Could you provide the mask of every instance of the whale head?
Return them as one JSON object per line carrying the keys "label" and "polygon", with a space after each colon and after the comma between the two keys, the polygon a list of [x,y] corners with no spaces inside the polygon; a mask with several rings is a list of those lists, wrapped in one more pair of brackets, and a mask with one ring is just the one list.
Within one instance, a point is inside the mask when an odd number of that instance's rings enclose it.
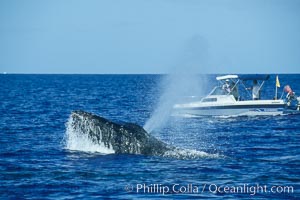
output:
{"label": "whale head", "polygon": [[165,143],[157,139],[145,131],[141,126],[134,124],[130,123],[120,124],[113,122],[102,117],[83,111],[72,111],[71,116],[70,125],[74,131],[78,134],[86,135],[94,144],[98,144],[104,146],[109,149],[111,149],[117,154],[133,154],[156,155],[161,156],[167,151],[173,149]]}
{"label": "whale head", "polygon": [[[101,153],[130,154],[140,154],[152,156],[157,156],[182,159],[195,159],[205,157],[214,158],[219,156],[216,154],[211,154],[201,151],[178,148],[167,144],[157,139],[153,136],[145,131],[141,126],[130,123],[119,124],[91,113],[83,111],[73,111],[67,123],[67,138],[75,135],[76,144],[81,144],[88,141],[88,146],[100,147]],[[67,148],[73,150],[75,149],[69,148]]]}

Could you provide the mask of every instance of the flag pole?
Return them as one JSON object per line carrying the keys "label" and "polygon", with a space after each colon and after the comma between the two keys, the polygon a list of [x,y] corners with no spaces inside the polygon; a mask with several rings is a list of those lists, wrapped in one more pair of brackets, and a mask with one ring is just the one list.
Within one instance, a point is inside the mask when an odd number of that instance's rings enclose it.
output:
{"label": "flag pole", "polygon": [[280,83],[279,80],[278,75],[276,75],[276,79],[275,88],[275,100],[277,100],[277,88],[280,87]]}
{"label": "flag pole", "polygon": [[275,89],[275,100],[277,100],[277,76],[276,76]]}

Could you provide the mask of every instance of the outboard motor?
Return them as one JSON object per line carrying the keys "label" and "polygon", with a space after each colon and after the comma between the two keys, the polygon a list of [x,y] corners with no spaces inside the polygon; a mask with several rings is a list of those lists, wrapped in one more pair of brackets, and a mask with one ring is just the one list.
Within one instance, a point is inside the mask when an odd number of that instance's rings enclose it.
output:
{"label": "outboard motor", "polygon": [[296,110],[300,110],[300,97],[298,97],[295,95],[295,91],[294,93],[289,85],[287,85],[284,87],[284,91],[288,94],[286,96],[286,100],[288,108]]}

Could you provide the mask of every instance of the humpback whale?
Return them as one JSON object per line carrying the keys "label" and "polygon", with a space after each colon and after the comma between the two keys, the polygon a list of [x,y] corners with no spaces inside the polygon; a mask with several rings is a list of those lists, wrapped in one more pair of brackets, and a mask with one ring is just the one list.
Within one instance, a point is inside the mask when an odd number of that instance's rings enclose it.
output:
{"label": "humpback whale", "polygon": [[99,145],[106,148],[110,150],[110,153],[121,154],[137,154],[168,157],[179,158],[215,157],[218,155],[213,154],[209,154],[205,152],[193,150],[188,150],[175,147],[167,144],[157,139],[153,136],[145,131],[141,126],[131,123],[118,124],[109,120],[91,113],[83,111],[73,111],[71,115],[67,124],[67,129],[71,129],[72,133],[78,135],[87,137],[94,145]]}

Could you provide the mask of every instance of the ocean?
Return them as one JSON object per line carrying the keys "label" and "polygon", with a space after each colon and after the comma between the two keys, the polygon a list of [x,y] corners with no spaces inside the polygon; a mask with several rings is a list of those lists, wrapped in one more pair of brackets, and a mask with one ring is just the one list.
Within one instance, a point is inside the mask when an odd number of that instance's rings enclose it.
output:
{"label": "ocean", "polygon": [[[177,147],[205,152],[209,155],[193,159],[186,159],[138,155],[128,155],[104,154],[84,144],[77,150],[68,148],[66,125],[72,110],[82,110],[102,116],[115,122],[129,122],[144,126],[151,117],[158,104],[162,92],[161,83],[166,75],[40,75],[2,74],[0,80],[0,199],[147,199],[152,198],[163,199],[195,199],[199,198],[230,199],[300,199],[300,115],[291,115],[260,117],[207,117],[189,118],[171,117],[158,129],[150,133],[163,141]],[[281,94],[284,85],[289,84],[296,93],[300,95],[300,75],[290,74],[279,74],[281,86],[277,93]],[[270,98],[274,97],[275,83],[275,75],[271,75],[270,81],[266,83],[262,94]],[[213,75],[208,75],[207,93],[215,81]]]}

